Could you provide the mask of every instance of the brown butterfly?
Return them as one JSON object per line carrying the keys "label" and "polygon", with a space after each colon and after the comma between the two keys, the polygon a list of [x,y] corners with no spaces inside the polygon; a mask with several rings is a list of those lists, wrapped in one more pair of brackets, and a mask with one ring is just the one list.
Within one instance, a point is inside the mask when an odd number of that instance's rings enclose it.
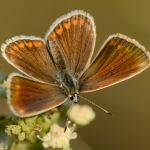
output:
{"label": "brown butterfly", "polygon": [[135,40],[121,34],[115,34],[108,37],[108,38],[100,49],[97,55],[92,62],[91,59],[95,45],[96,34],[94,20],[88,13],[80,10],[75,10],[57,19],[52,25],[46,35],[45,40],[37,37],[20,36],[9,39],[2,46],[2,56],[12,65],[22,72],[25,75],[22,75],[15,73],[10,74],[8,78],[8,102],[11,109],[16,116],[24,117],[36,115],[56,107],[62,104],[69,99],[74,102],[78,102],[79,93],[90,92],[102,89],[128,79],[138,74],[147,68],[150,64],[150,55],[148,51]]}

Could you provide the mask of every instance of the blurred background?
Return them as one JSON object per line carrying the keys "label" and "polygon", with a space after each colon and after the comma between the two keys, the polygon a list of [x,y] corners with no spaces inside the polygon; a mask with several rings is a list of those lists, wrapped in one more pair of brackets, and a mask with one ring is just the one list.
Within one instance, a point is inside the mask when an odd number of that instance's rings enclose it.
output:
{"label": "blurred background", "polygon": [[[111,1],[105,0],[96,1],[92,0],[81,1],[73,0],[33,0],[0,0],[0,43],[2,43],[9,38],[16,35],[32,35],[44,37],[47,30],[53,21],[60,16],[74,9],[81,9],[90,13],[95,19],[97,30],[97,38],[95,51],[98,51],[100,46],[109,35],[115,33],[121,33],[136,39],[149,50],[150,48],[150,1],[146,0],[115,0]],[[81,139],[72,144],[77,148],[74,149],[91,150],[150,150],[150,77],[149,79],[150,72],[150,68],[141,74],[129,80],[97,92],[87,94],[83,95],[85,96],[99,105],[114,113],[112,117],[107,116],[107,115],[93,106],[91,107],[96,111],[97,117],[89,126],[82,128],[78,131]],[[16,70],[8,64],[1,56],[0,59],[0,70],[7,74]],[[5,102],[0,104],[1,115],[9,112],[8,107]]]}

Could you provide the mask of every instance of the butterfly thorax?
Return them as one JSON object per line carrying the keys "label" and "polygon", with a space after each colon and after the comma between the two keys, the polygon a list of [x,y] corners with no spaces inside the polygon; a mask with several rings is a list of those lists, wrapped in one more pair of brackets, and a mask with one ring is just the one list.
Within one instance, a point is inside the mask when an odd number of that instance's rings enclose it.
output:
{"label": "butterfly thorax", "polygon": [[60,78],[59,83],[60,81],[60,87],[63,88],[64,92],[65,90],[65,93],[70,99],[71,100],[75,102],[78,102],[78,96],[79,98],[78,93],[78,89],[79,89],[77,81],[73,75],[66,71],[62,73],[59,74],[61,74],[59,78]]}

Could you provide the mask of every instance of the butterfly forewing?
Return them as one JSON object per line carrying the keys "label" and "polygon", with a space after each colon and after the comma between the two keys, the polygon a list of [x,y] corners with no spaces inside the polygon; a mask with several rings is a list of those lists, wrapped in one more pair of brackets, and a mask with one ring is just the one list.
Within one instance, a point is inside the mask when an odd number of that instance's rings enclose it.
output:
{"label": "butterfly forewing", "polygon": [[[46,36],[50,44],[51,50],[52,55],[55,55],[55,57],[61,53],[61,55],[64,60],[66,67],[66,69],[70,70],[76,77],[78,77],[88,65],[91,59],[95,44],[95,38],[96,36],[95,31],[95,27],[93,19],[90,15],[82,11],[74,11],[60,18],[51,26],[49,31]],[[58,56],[55,61],[59,64],[60,60],[60,55],[58,60]]]}
{"label": "butterfly forewing", "polygon": [[99,90],[101,89],[112,85],[127,79],[139,73],[145,69],[150,65],[150,57],[149,53],[145,51],[145,48],[138,43],[138,42],[123,35],[119,34],[115,34],[115,35],[110,36],[106,41],[99,53],[93,62],[90,66],[84,73],[80,79],[79,83],[80,88],[80,92],[89,92]]}
{"label": "butterfly forewing", "polygon": [[8,41],[6,41],[6,44],[3,44],[2,49],[2,54],[5,59],[11,64],[18,69],[27,75],[34,78],[41,80],[45,82],[49,82],[54,83],[55,81],[55,68],[52,61],[50,57],[47,49],[45,43],[41,39],[30,37],[22,36],[24,37],[17,37],[13,38]]}
{"label": "butterfly forewing", "polygon": [[62,89],[55,85],[43,83],[38,82],[30,79],[21,75],[14,73],[8,77],[8,102],[13,112],[18,116],[22,117],[26,117],[36,115],[49,110],[58,106],[65,102],[67,99],[67,97]]}

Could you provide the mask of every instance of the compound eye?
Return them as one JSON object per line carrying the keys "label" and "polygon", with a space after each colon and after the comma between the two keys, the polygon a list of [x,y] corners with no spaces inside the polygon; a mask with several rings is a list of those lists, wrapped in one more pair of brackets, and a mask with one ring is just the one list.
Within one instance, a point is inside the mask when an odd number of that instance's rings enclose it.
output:
{"label": "compound eye", "polygon": [[70,100],[73,100],[73,96],[70,96]]}

